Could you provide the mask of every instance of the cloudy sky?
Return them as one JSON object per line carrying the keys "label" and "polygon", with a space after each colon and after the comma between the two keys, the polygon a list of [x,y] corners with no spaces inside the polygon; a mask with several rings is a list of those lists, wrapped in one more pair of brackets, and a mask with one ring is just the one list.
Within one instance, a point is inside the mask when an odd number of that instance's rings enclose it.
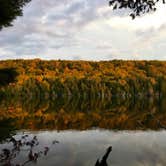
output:
{"label": "cloudy sky", "polygon": [[16,19],[13,27],[3,29],[0,33],[0,59],[32,58],[51,59],[65,59],[76,60],[80,59],[85,60],[100,60],[123,59],[155,59],[166,60],[166,5],[161,5],[155,13],[149,14],[139,18],[137,18],[133,21],[129,16],[127,11],[112,11],[110,7],[108,7],[108,0],[32,0],[24,9],[24,16]]}

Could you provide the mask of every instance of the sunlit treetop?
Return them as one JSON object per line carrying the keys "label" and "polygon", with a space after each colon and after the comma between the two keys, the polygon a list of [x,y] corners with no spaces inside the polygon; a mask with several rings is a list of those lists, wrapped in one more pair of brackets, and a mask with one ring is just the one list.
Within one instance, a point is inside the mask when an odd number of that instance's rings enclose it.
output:
{"label": "sunlit treetop", "polygon": [[165,0],[109,0],[109,5],[113,7],[113,10],[120,9],[129,9],[131,10],[131,14],[130,15],[132,18],[133,20],[136,16],[140,16],[141,14],[148,13],[152,11],[156,11],[157,7],[156,9],[156,3],[160,2],[160,1],[164,4],[165,4]]}

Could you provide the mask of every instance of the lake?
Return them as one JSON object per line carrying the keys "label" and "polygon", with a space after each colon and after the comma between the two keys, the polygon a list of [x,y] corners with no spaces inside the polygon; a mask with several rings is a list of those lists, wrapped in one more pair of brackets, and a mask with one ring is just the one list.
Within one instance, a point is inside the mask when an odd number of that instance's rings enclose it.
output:
{"label": "lake", "polygon": [[166,132],[165,128],[166,124],[165,120],[166,116],[165,109],[165,100],[160,101],[153,99],[143,99],[136,102],[131,101],[87,100],[89,101],[77,100],[59,101],[55,102],[49,101],[35,101],[31,102],[12,100],[2,100],[0,104],[0,165],[36,165],[43,166],[47,165],[54,166],[94,166],[98,158],[100,161],[106,152],[108,147],[112,146],[112,150],[109,155],[107,161],[108,166],[140,166],[144,165],[149,166],[162,166],[166,165]]}

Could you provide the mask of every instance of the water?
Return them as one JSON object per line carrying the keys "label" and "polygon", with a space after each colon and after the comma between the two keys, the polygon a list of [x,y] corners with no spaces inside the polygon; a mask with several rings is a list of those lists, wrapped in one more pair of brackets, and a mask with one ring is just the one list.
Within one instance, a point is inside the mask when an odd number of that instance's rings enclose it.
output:
{"label": "water", "polygon": [[[153,101],[144,103],[138,102],[134,104],[129,102],[116,103],[97,101],[76,103],[68,102],[68,103],[60,101],[53,104],[52,102],[38,103],[37,102],[26,104],[21,102],[11,101],[10,102],[2,101],[0,105],[0,150],[3,155],[3,149],[11,150],[8,158],[0,161],[0,165],[8,164],[9,166],[13,164],[45,166],[95,166],[97,159],[101,159],[105,153],[108,147],[112,146],[112,150],[107,160],[108,166],[165,166],[166,164],[166,132],[165,128],[166,124],[165,120],[166,116],[164,102]],[[30,160],[29,155],[31,150],[34,157],[35,152],[38,156],[36,160]],[[15,141],[21,141],[21,145],[14,145],[14,141],[11,140],[12,136]],[[34,141],[33,146],[29,144]],[[1,159],[5,157],[0,155]]]}
{"label": "water", "polygon": [[[18,139],[23,135],[28,134],[30,139],[31,138],[36,135],[39,141],[39,145],[33,148],[36,152],[44,149],[44,147],[50,147],[47,156],[41,156],[36,164],[36,165],[43,166],[48,165],[52,166],[56,165],[71,166],[94,166],[97,159],[102,157],[108,147],[111,145],[113,148],[112,152],[111,152],[107,162],[111,166],[138,166],[145,165],[149,166],[166,165],[166,161],[165,157],[166,153],[166,131],[118,131],[104,130],[96,129],[98,130],[76,131],[68,130],[60,132],[54,131],[18,131],[15,137]],[[28,151],[25,151],[25,146],[22,150],[22,154],[20,154],[14,159],[15,163],[24,163],[28,158]],[[5,147],[5,141],[4,144],[1,144],[1,149]],[[53,144],[56,139],[60,143]],[[34,163],[32,162],[26,165],[33,165]]]}

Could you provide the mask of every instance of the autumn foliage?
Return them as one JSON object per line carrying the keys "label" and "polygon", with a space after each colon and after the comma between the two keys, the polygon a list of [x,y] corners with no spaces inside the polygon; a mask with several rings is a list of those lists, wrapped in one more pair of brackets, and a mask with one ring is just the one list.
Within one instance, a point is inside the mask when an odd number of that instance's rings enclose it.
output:
{"label": "autumn foliage", "polygon": [[[67,97],[90,98],[106,98],[117,97],[128,98],[150,96],[156,96],[161,97],[166,94],[166,62],[162,61],[124,61],[120,60],[106,61],[97,62],[87,61],[45,61],[38,59],[33,60],[12,60],[0,61],[0,70],[7,68],[14,68],[18,74],[16,78],[15,82],[9,83],[8,86],[1,86],[1,93],[8,97],[12,96],[31,99],[35,98],[46,99],[51,99],[53,100],[60,97],[64,98]],[[1,78],[1,82],[4,80]]]}

